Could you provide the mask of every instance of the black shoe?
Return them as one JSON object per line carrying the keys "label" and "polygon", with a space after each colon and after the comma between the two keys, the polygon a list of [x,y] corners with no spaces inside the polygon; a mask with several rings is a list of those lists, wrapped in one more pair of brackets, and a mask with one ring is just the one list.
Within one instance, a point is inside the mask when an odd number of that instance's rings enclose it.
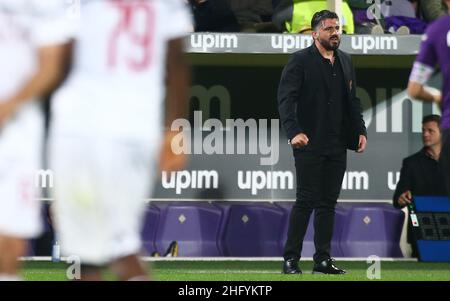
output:
{"label": "black shoe", "polygon": [[300,269],[298,265],[298,260],[292,259],[288,259],[284,261],[283,266],[282,273],[285,274],[302,274],[302,272]]}
{"label": "black shoe", "polygon": [[313,270],[313,274],[321,274],[319,273],[326,274],[346,274],[346,271],[337,267],[334,263],[335,261],[332,257],[328,259],[323,261],[319,263],[314,264]]}
{"label": "black shoe", "polygon": [[177,257],[178,255],[179,247],[177,241],[172,241],[169,246],[164,255],[164,257]]}

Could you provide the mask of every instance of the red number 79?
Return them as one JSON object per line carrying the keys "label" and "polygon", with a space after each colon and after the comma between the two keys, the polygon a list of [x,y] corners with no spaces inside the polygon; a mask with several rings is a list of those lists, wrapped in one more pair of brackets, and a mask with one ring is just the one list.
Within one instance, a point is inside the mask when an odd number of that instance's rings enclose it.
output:
{"label": "red number 79", "polygon": [[[128,2],[122,1],[110,1],[111,4],[119,10],[120,14],[119,22],[113,31],[109,39],[108,52],[108,67],[115,68],[118,63],[118,59],[124,59],[128,67],[132,70],[138,72],[144,70],[150,65],[152,58],[153,35],[154,25],[154,10],[152,5],[146,1],[132,1]],[[118,53],[119,43],[121,37],[125,37],[127,42],[138,50],[140,48],[141,57],[133,57],[129,54],[124,57]],[[141,19],[138,18],[140,13]]]}

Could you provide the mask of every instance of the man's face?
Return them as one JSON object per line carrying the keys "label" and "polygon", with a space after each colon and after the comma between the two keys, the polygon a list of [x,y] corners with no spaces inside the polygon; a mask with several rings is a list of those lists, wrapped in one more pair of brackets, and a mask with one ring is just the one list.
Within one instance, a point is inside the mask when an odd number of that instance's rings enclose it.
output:
{"label": "man's face", "polygon": [[437,145],[441,143],[441,133],[438,125],[437,122],[431,121],[430,122],[424,123],[422,126],[422,135],[423,145],[426,147],[431,147]]}
{"label": "man's face", "polygon": [[329,51],[338,49],[340,44],[341,36],[339,20],[337,19],[326,19],[322,21],[317,30],[314,34],[314,36],[318,41],[325,49]]}

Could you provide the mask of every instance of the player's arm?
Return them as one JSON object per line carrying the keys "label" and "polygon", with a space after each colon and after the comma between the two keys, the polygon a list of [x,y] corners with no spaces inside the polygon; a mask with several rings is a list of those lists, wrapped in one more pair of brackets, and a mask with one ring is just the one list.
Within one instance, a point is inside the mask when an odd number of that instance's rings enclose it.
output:
{"label": "player's arm", "polygon": [[165,119],[167,128],[169,128],[174,120],[180,118],[185,118],[187,111],[187,102],[188,90],[190,79],[188,66],[184,52],[183,39],[179,37],[179,39],[170,40],[168,44],[167,57],[167,83],[166,106],[166,114]]}
{"label": "player's arm", "polygon": [[308,138],[305,134],[304,130],[301,128],[297,119],[298,101],[304,78],[304,68],[301,60],[296,54],[290,55],[290,57],[288,62],[284,68],[281,77],[278,88],[277,96],[278,104],[278,110],[283,128],[285,129],[287,136],[293,146],[303,146],[308,144]]}
{"label": "player's arm", "polygon": [[433,90],[428,87],[425,87],[426,82],[429,80],[434,71],[434,67],[437,63],[436,51],[433,42],[428,33],[424,35],[421,45],[420,51],[413,66],[408,83],[407,92],[409,96],[422,101],[441,103],[441,93],[437,90]]}
{"label": "player's arm", "polygon": [[43,47],[37,50],[38,64],[37,70],[31,78],[11,96],[7,100],[3,100],[0,104],[0,128],[11,118],[18,108],[26,102],[37,97],[41,97],[50,93],[57,85],[63,77],[64,71],[64,62],[67,56],[68,50],[67,44],[62,44],[58,45],[55,45]]}
{"label": "player's arm", "polygon": [[189,71],[185,55],[183,49],[183,38],[170,40],[168,44],[167,57],[167,79],[165,118],[165,125],[164,138],[160,160],[160,169],[166,171],[180,170],[186,163],[186,155],[182,154],[175,154],[172,148],[174,137],[182,134],[176,131],[171,131],[171,126],[173,121],[179,118],[185,118],[187,111],[187,105],[188,89],[190,81]]}
{"label": "player's arm", "polygon": [[437,91],[435,91],[428,89],[425,88],[424,84],[423,84],[419,82],[410,80],[408,83],[407,92],[409,96],[426,102],[435,102],[439,104],[441,101],[442,96],[440,95],[442,94]]}

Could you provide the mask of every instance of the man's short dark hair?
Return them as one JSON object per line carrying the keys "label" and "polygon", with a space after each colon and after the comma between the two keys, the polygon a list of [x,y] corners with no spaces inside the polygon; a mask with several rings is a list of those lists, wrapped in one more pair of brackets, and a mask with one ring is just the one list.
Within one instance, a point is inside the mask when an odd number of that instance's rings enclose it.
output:
{"label": "man's short dark hair", "polygon": [[311,27],[313,31],[316,31],[318,25],[321,24],[322,21],[326,19],[339,19],[338,15],[334,12],[327,10],[321,10],[323,11],[319,11],[314,14],[311,21]]}
{"label": "man's short dark hair", "polygon": [[424,116],[422,120],[422,124],[424,124],[430,122],[436,122],[439,127],[441,123],[441,116],[435,114],[431,114],[429,115]]}

